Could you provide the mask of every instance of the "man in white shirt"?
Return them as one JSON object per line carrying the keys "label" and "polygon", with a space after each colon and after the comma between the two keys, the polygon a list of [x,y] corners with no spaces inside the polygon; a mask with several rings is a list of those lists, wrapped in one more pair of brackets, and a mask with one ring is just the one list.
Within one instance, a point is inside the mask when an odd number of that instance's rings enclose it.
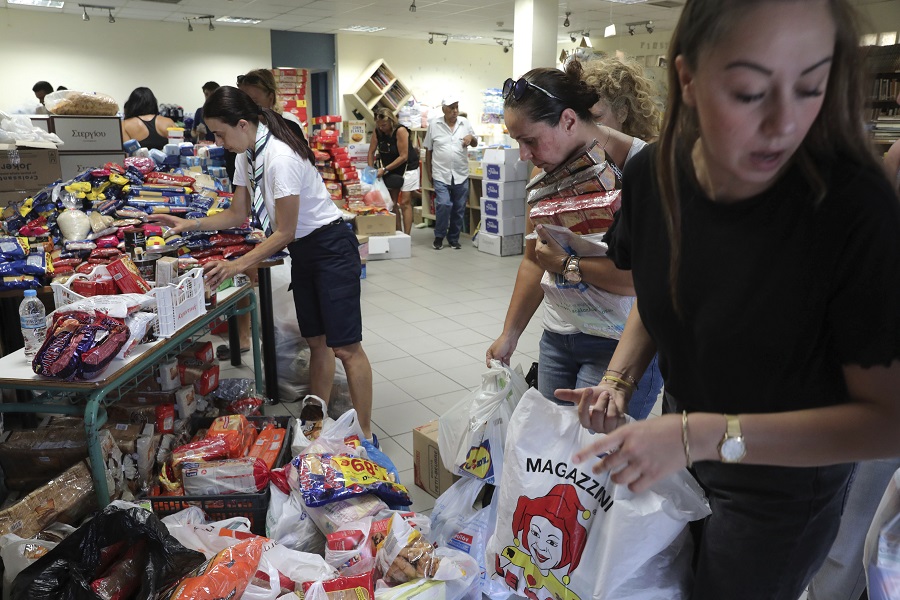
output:
{"label": "man in white shirt", "polygon": [[442,100],[443,117],[434,118],[429,124],[423,146],[428,151],[426,155],[426,170],[434,186],[436,218],[433,247],[437,250],[441,250],[445,236],[451,248],[462,249],[459,240],[469,191],[468,174],[468,157],[467,148],[477,146],[477,139],[471,125],[465,117],[459,116],[458,95],[450,94]]}

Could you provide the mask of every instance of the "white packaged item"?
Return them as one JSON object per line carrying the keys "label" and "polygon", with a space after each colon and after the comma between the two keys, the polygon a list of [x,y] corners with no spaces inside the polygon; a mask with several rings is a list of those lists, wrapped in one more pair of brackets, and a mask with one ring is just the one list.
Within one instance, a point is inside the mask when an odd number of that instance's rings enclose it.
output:
{"label": "white packaged item", "polygon": [[180,387],[175,393],[176,407],[180,419],[188,420],[195,411],[197,406],[197,400],[193,385]]}
{"label": "white packaged item", "polygon": [[493,359],[490,369],[483,374],[481,387],[468,394],[440,417],[438,440],[440,454],[445,467],[452,473],[477,478],[491,484],[498,484],[502,479],[504,445],[508,423],[519,400],[528,386],[519,370],[512,370]]}
{"label": "white packaged item", "polygon": [[360,520],[369,517],[373,517],[382,511],[388,510],[388,505],[372,494],[366,494],[338,501],[318,507],[304,507],[307,512],[321,532],[327,535],[334,532],[347,523]]}
{"label": "white packaged item", "polygon": [[544,398],[537,390],[529,389],[523,396],[511,420],[505,450],[505,473],[493,502],[497,503],[496,529],[488,544],[486,559],[489,568],[491,597],[498,598],[513,594],[532,597],[590,598],[598,600],[676,600],[687,597],[690,579],[691,538],[686,524],[711,514],[700,486],[685,468],[654,484],[651,489],[638,495],[611,481],[609,473],[594,475],[591,469],[601,458],[593,458],[575,466],[571,456],[598,438],[580,425],[577,407],[558,405]]}
{"label": "white packaged item", "polygon": [[159,369],[159,375],[158,379],[162,391],[172,391],[181,387],[181,383],[178,366],[178,362],[177,358],[173,358],[160,364]]}
{"label": "white packaged item", "polygon": [[205,496],[229,494],[252,494],[261,491],[268,483],[268,476],[269,470],[261,459],[252,457],[204,462],[184,462],[182,470],[182,478],[185,494],[191,496]]}
{"label": "white packaged item", "polygon": [[328,534],[326,543],[325,560],[329,565],[338,570],[341,576],[349,576],[366,573],[375,567],[375,555],[374,544],[371,537],[372,521],[371,516],[344,524],[334,533]]}

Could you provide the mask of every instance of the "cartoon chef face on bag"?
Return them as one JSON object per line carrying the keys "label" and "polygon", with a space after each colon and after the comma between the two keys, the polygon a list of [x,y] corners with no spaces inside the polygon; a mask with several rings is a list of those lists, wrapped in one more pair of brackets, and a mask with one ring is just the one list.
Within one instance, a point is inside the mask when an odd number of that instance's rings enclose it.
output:
{"label": "cartoon chef face on bag", "polygon": [[[512,523],[512,531],[516,546],[507,546],[497,557],[495,568],[496,574],[512,589],[520,591],[532,600],[561,598],[578,600],[578,596],[567,588],[571,574],[578,566],[586,543],[587,531],[582,522],[590,518],[591,512],[584,508],[578,500],[575,485],[557,484],[545,496],[532,499],[526,496],[519,496]],[[565,569],[564,575],[560,579],[556,571]]]}

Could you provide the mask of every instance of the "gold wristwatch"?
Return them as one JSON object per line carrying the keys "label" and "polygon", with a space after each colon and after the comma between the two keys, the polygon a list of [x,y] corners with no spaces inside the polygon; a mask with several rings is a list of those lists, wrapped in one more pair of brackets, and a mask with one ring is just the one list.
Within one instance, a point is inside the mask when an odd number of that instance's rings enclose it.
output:
{"label": "gold wristwatch", "polygon": [[746,445],[741,431],[740,422],[738,416],[725,414],[726,431],[718,446],[718,450],[720,458],[723,463],[740,463],[746,454]]}
{"label": "gold wristwatch", "polygon": [[566,282],[576,284],[582,282],[582,273],[580,269],[580,257],[572,255],[567,260],[564,267],[563,276]]}

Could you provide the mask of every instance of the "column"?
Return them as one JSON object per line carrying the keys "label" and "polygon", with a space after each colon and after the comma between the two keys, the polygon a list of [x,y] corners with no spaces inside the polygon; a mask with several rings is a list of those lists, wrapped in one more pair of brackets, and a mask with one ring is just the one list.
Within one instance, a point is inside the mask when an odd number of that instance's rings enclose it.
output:
{"label": "column", "polygon": [[558,0],[516,0],[515,6],[513,58],[513,77],[517,78],[533,68],[555,66],[558,58],[557,45],[558,14],[559,8]]}

